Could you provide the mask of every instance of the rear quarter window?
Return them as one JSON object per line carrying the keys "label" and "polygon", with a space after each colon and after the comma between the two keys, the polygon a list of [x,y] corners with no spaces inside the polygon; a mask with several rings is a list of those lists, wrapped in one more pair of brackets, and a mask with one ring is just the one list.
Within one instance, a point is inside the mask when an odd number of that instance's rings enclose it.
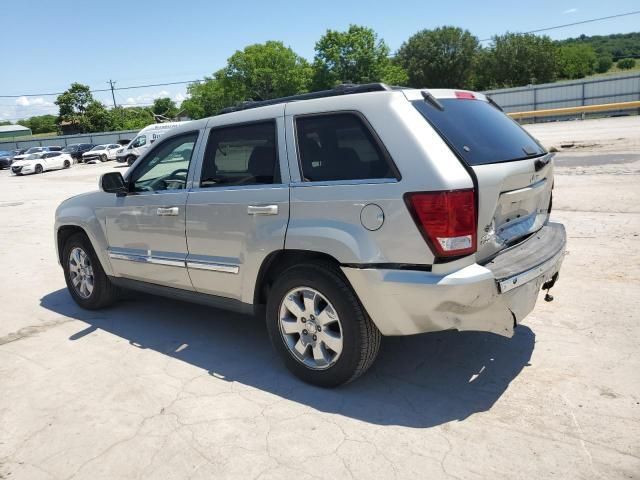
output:
{"label": "rear quarter window", "polygon": [[470,166],[526,159],[545,154],[546,150],[516,122],[487,102],[482,100],[456,99],[437,99],[444,109],[439,109],[435,106],[422,100],[412,101],[414,106],[458,155]]}
{"label": "rear quarter window", "polygon": [[303,116],[296,119],[298,153],[303,181],[324,181],[399,178],[390,158],[363,120],[356,113],[336,113],[334,114]]}

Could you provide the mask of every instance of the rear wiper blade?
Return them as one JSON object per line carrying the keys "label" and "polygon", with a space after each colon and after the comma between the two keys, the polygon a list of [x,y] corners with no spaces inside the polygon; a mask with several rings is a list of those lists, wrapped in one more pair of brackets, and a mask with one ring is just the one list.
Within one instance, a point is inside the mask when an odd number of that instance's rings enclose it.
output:
{"label": "rear wiper blade", "polygon": [[433,106],[437,109],[441,111],[444,111],[444,106],[430,93],[426,91],[422,90],[421,93],[422,96],[425,101]]}
{"label": "rear wiper blade", "polygon": [[503,108],[494,101],[493,98],[488,95],[485,95],[486,98],[488,102],[489,103],[500,111],[503,112],[504,112]]}

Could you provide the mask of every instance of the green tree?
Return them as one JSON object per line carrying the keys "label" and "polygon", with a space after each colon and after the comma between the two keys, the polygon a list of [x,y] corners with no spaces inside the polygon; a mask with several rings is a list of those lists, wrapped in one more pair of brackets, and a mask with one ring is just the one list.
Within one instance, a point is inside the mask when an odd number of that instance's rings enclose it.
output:
{"label": "green tree", "polygon": [[550,82],[556,79],[558,63],[558,46],[547,36],[539,36],[531,34],[524,34],[509,33],[502,35],[494,36],[491,45],[478,56],[477,88],[482,89],[519,86]]}
{"label": "green tree", "polygon": [[298,55],[290,48],[278,41],[268,41],[263,44],[254,44],[236,52],[228,59],[227,66],[215,76],[223,85],[228,97],[240,100],[264,100],[291,95],[307,91],[311,74],[311,69],[306,60]]}
{"label": "green tree", "polygon": [[441,87],[450,88],[470,87],[475,61],[480,48],[478,39],[467,30],[451,26],[444,26],[431,30],[423,30],[415,34],[402,44],[396,56],[399,64],[407,70],[409,86],[420,88],[427,87],[437,88]]}
{"label": "green tree", "polygon": [[593,74],[598,60],[595,51],[590,45],[584,44],[574,44],[559,47],[558,55],[559,67],[558,72],[560,77],[571,79],[583,78],[588,75]]}
{"label": "green tree", "polygon": [[230,106],[239,101],[239,98],[233,98],[225,91],[222,81],[215,78],[223,76],[221,72],[216,72],[213,77],[208,77],[202,82],[191,84],[187,87],[188,98],[182,102],[180,108],[185,111],[190,118],[197,119],[214,115],[224,108]]}
{"label": "green tree", "polygon": [[[3,126],[12,125],[12,122],[8,121],[0,121],[0,126]],[[20,123],[19,121],[18,123]]]}
{"label": "green tree", "polygon": [[178,110],[175,102],[167,97],[159,98],[154,100],[153,106],[151,108],[153,114],[158,115],[162,115],[169,118],[173,118],[178,112]]}
{"label": "green tree", "polygon": [[598,73],[605,73],[610,70],[613,65],[613,61],[611,57],[607,55],[606,55],[599,57],[596,63],[595,70]]}
{"label": "green tree", "polygon": [[624,70],[633,69],[636,65],[636,63],[635,59],[629,58],[625,58],[620,60],[617,62],[617,67],[620,69]]}
{"label": "green tree", "polygon": [[315,45],[314,70],[312,83],[314,90],[331,88],[342,83],[364,83],[380,81],[387,79],[392,83],[396,83],[403,78],[399,65],[393,65],[389,58],[389,49],[384,40],[378,38],[377,34],[371,28],[355,25],[350,25],[347,31],[342,32],[333,30],[328,30]]}
{"label": "green tree", "polygon": [[114,129],[112,114],[106,108],[100,101],[92,100],[86,107],[83,115],[80,121],[83,131],[88,132],[97,132],[110,131]]}
{"label": "green tree", "polygon": [[138,130],[154,123],[155,122],[152,112],[149,108],[141,107],[117,107],[109,111],[112,121],[114,130]]}
{"label": "green tree", "polygon": [[59,117],[60,121],[70,122],[74,124],[82,124],[82,119],[89,104],[94,100],[90,91],[90,87],[79,83],[73,83],[70,88],[60,95],[55,102],[59,109]]}
{"label": "green tree", "polygon": [[42,115],[40,116],[36,116],[23,120],[21,120],[17,123],[31,129],[33,134],[57,132],[57,117],[54,115]]}

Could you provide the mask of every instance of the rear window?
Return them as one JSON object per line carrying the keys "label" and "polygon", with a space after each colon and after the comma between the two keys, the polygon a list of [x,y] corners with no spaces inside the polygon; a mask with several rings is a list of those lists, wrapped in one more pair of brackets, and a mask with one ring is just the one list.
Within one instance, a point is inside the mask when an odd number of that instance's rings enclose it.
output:
{"label": "rear window", "polygon": [[423,100],[417,100],[412,102],[415,107],[427,120],[464,161],[470,166],[518,160],[542,155],[547,152],[523,129],[513,120],[487,102],[480,100],[456,99],[438,99],[439,103],[443,106],[442,110]]}

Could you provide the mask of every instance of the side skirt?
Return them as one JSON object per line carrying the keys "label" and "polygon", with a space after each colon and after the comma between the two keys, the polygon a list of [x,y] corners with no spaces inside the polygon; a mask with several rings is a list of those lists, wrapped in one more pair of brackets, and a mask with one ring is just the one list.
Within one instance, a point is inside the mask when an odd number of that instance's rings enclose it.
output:
{"label": "side skirt", "polygon": [[115,285],[124,289],[133,290],[153,295],[171,298],[188,302],[200,304],[212,307],[236,312],[249,315],[255,315],[254,305],[250,304],[234,299],[185,290],[119,277],[110,276],[109,279]]}

